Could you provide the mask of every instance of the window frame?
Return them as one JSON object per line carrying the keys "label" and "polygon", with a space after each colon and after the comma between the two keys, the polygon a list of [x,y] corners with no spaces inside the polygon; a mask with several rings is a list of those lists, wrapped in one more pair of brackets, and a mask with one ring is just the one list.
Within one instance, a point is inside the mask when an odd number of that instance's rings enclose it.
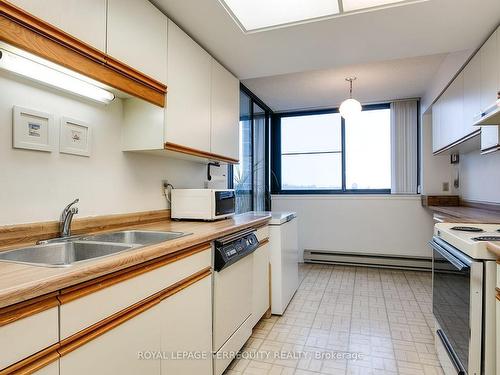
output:
{"label": "window frame", "polygon": [[[252,197],[252,201],[251,206],[253,211],[255,209],[254,198],[255,200],[254,181],[255,175],[254,154],[255,150],[254,127],[254,104],[255,104],[265,111],[265,158],[264,162],[265,184],[265,192],[264,205],[266,211],[270,211],[271,207],[270,171],[271,147],[271,124],[274,113],[270,107],[268,106],[242,83],[240,81],[240,92],[242,92],[250,98],[250,115],[248,119],[251,123],[251,147],[252,151],[251,158],[252,171],[250,176],[252,189],[251,191]],[[233,164],[228,164],[227,169],[227,185],[228,189],[234,189],[234,168]]]}
{"label": "window frame", "polygon": [[[281,118],[286,117],[295,117],[339,113],[338,107],[329,109],[313,110],[286,112],[277,113],[273,114],[271,124],[271,194],[284,195],[323,195],[346,194],[391,194],[391,189],[346,189],[346,155],[345,148],[346,144],[345,139],[345,120],[341,116],[341,130],[342,160],[341,164],[342,168],[342,189],[317,189],[295,190],[283,190],[281,186],[281,159],[282,155],[281,150]],[[390,109],[390,103],[363,105],[362,110],[364,111],[386,109]]]}

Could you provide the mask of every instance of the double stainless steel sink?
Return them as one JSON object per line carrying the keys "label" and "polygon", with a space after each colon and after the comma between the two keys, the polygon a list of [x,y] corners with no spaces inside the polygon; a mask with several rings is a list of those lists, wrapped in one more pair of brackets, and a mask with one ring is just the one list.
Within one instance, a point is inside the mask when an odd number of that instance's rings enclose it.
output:
{"label": "double stainless steel sink", "polygon": [[32,265],[50,267],[67,267],[79,262],[96,259],[120,253],[124,251],[171,240],[188,235],[190,233],[176,232],[144,231],[134,230],[129,231],[120,231],[84,236],[75,236],[68,238],[58,238],[42,242],[38,245],[1,252],[0,253],[0,261],[11,262]]}

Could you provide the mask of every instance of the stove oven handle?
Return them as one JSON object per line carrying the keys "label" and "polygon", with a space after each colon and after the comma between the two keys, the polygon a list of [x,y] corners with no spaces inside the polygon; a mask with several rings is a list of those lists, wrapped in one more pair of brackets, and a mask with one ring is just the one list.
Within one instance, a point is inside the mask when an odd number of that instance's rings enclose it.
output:
{"label": "stove oven handle", "polygon": [[470,268],[470,265],[465,264],[459,259],[441,245],[436,242],[434,240],[430,242],[431,247],[446,259],[454,266],[460,271],[462,271]]}

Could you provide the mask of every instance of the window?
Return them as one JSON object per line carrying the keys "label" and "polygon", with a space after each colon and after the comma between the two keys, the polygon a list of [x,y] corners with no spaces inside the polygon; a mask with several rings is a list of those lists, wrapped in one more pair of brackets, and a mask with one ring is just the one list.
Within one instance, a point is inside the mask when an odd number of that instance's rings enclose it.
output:
{"label": "window", "polygon": [[282,190],[299,190],[342,189],[342,155],[341,116],[337,113],[316,115],[284,117],[281,118],[281,142]]}
{"label": "window", "polygon": [[336,110],[309,112],[301,112],[277,115],[273,125],[273,134],[272,187],[274,193],[357,193],[361,192],[374,193],[389,193],[391,186],[391,143],[390,110],[389,105],[377,105],[375,106],[365,106],[360,116],[355,120],[345,121]]}
{"label": "window", "polygon": [[362,112],[359,118],[354,121],[345,121],[346,188],[347,190],[366,189],[391,189],[391,140],[390,117],[390,109],[379,109],[377,110],[367,110]]}
{"label": "window", "polygon": [[240,147],[239,164],[228,166],[228,182],[229,188],[234,188],[236,193],[236,213],[242,213],[254,210],[259,211],[269,210],[270,205],[269,198],[269,134],[271,111],[247,89],[243,85],[240,92]]}

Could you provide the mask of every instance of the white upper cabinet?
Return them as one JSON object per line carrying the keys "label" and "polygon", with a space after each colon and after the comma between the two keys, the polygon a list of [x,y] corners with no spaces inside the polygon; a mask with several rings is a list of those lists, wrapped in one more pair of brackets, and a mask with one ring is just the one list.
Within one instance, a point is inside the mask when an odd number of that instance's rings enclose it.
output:
{"label": "white upper cabinet", "polygon": [[441,127],[441,97],[432,105],[432,136],[433,152],[436,152],[442,148]]}
{"label": "white upper cabinet", "polygon": [[480,117],[481,111],[481,93],[480,89],[481,75],[481,54],[477,53],[463,70],[464,78],[463,76],[464,84],[464,101],[463,116],[464,134],[470,134],[478,129],[472,125]]}
{"label": "white upper cabinet", "polygon": [[464,136],[463,131],[463,99],[464,95],[463,82],[463,73],[460,73],[450,85],[446,92],[446,106],[444,110],[443,117],[445,121],[443,132],[446,134],[444,141],[446,145],[452,144],[460,140]]}
{"label": "white upper cabinet", "polygon": [[498,80],[497,89],[500,93],[500,27],[496,29],[497,41],[497,62],[498,76]]}
{"label": "white upper cabinet", "polygon": [[147,0],[108,0],[107,23],[107,54],[160,82],[167,84],[167,17],[162,13]]}
{"label": "white upper cabinet", "polygon": [[500,80],[500,56],[498,51],[499,45],[497,38],[498,34],[498,29],[487,41],[480,50],[481,58],[481,83],[480,87],[481,93],[481,110],[483,111],[495,103],[499,89],[498,85]]}
{"label": "white upper cabinet", "polygon": [[483,126],[481,129],[481,150],[485,153],[496,151],[500,149],[500,126]]}
{"label": "white upper cabinet", "polygon": [[[487,41],[480,50],[481,56],[481,110],[483,111],[495,103],[500,89],[500,41],[498,36],[499,30],[497,30]],[[495,151],[500,148],[500,126],[483,126],[481,132],[481,150],[486,152]]]}
{"label": "white upper cabinet", "polygon": [[165,139],[168,142],[206,152],[210,152],[210,146],[211,94],[211,75],[212,57],[169,19],[168,24],[168,90],[166,116]]}
{"label": "white upper cabinet", "polygon": [[10,2],[37,17],[61,29],[69,34],[94,47],[104,52],[106,48],[106,0],[35,0],[9,0]]}
{"label": "white upper cabinet", "polygon": [[[479,128],[473,125],[480,117],[482,113],[495,103],[500,89],[500,27],[490,37],[433,105],[432,109],[433,131],[433,152],[454,147],[471,138]],[[500,149],[500,126],[482,126],[481,131],[481,150],[486,153]],[[461,148],[462,152],[467,148]]]}
{"label": "white upper cabinet", "polygon": [[211,153],[221,155],[237,160],[239,160],[239,80],[235,77],[220,64],[216,61],[212,59],[212,67],[211,76],[212,80],[211,87]]}

